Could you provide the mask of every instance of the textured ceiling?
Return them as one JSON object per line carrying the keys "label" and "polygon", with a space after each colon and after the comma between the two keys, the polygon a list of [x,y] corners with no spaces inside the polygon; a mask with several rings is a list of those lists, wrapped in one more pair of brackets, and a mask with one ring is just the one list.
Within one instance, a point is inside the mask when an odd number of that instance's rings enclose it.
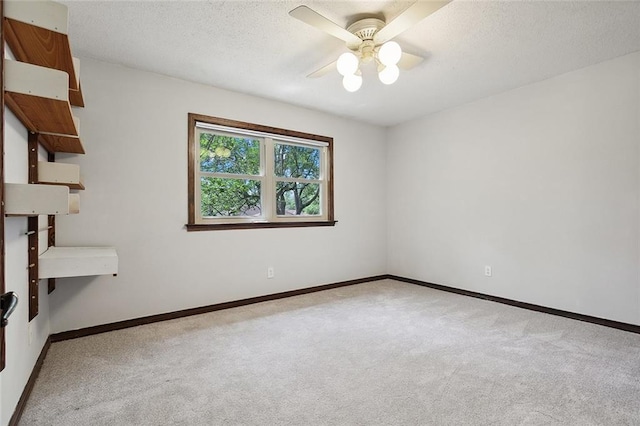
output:
{"label": "textured ceiling", "polygon": [[364,83],[359,92],[349,93],[344,90],[337,71],[318,79],[308,79],[306,75],[334,60],[346,49],[341,41],[288,16],[290,10],[303,3],[344,27],[363,15],[375,15],[390,20],[410,5],[412,1],[348,1],[285,0],[281,1],[62,1],[69,6],[71,43],[76,56],[88,57],[303,106],[379,125],[391,125],[632,52],[640,50],[640,1],[454,1],[396,38],[405,51],[428,58],[415,69],[401,72],[399,81],[388,87],[378,81],[373,65],[363,69]]}

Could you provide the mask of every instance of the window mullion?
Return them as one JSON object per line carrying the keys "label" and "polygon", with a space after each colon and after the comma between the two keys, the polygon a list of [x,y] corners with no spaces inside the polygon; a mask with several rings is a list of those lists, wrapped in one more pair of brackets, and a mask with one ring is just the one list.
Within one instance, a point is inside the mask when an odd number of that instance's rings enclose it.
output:
{"label": "window mullion", "polygon": [[329,178],[328,173],[328,148],[323,148],[321,152],[320,179],[321,177],[321,214],[324,218],[328,218],[328,200],[329,196],[328,191],[328,182]]}
{"label": "window mullion", "polygon": [[259,175],[243,174],[228,173],[210,172],[199,172],[200,178],[203,177],[219,178],[226,179],[230,179],[253,180],[257,180],[262,181],[262,175],[258,174]]}
{"label": "window mullion", "polygon": [[265,177],[265,184],[264,197],[263,201],[265,208],[267,220],[272,221],[275,217],[275,199],[274,162],[275,164],[273,139],[269,137],[265,137],[265,165],[264,169]]}
{"label": "window mullion", "polygon": [[298,178],[278,177],[274,177],[275,181],[280,182],[285,182],[306,183],[313,183],[318,184],[322,183],[322,179],[312,179]]}

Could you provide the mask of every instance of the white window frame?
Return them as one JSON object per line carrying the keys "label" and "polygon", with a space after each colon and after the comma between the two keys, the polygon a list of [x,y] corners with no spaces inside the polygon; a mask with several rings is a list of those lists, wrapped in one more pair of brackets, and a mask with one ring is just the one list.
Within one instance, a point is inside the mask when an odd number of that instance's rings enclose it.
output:
{"label": "white window frame", "polygon": [[[193,226],[240,225],[284,225],[299,226],[293,224],[334,224],[331,197],[332,197],[331,166],[332,139],[314,135],[226,120],[190,114],[190,134],[190,191],[194,205],[190,207],[190,220],[186,227]],[[261,216],[225,216],[203,217],[201,206],[202,188],[201,177],[209,177],[233,179],[248,179],[260,182],[261,200]],[[260,142],[260,166],[258,175],[250,175],[200,171],[200,137],[202,133],[208,133],[226,136],[251,138]],[[275,177],[275,144],[281,144],[320,149],[320,171],[318,179]],[[276,182],[314,183],[320,185],[320,215],[276,215]],[[227,125],[237,123],[244,127],[239,127]],[[311,136],[319,139],[307,138],[303,136]],[[254,127],[249,130],[246,126]]]}

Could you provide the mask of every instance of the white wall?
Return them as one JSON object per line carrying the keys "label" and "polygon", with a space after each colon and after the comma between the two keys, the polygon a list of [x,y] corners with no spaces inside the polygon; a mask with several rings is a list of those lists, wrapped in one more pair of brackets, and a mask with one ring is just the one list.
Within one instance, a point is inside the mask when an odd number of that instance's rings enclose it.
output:
{"label": "white wall", "polygon": [[[57,218],[57,245],[114,245],[121,256],[119,276],[59,279],[56,292],[47,297],[45,284],[41,290],[40,314],[33,324],[33,342],[28,344],[25,218],[7,218],[7,286],[24,297],[7,330],[7,368],[0,376],[2,399],[1,424],[6,424],[49,332],[53,333],[137,317],[368,276],[389,273],[640,325],[640,52],[400,125],[386,130],[301,108],[91,60],[82,61],[82,81],[87,107],[78,111],[87,156],[58,155],[56,159],[80,164],[87,190],[81,193],[81,214]],[[335,137],[336,227],[195,232],[187,233],[187,112],[199,113]],[[26,131],[7,111],[6,146],[7,182],[26,182]],[[275,266],[276,279],[266,280],[266,266]],[[483,265],[492,265],[494,277],[483,277]]]}
{"label": "white wall", "polygon": [[[52,333],[166,312],[386,273],[385,187],[385,130],[322,113],[285,104],[91,60],[83,60],[81,77],[86,107],[78,112],[81,133],[87,153],[83,156],[58,156],[56,160],[80,163],[86,189],[81,194],[80,215],[57,218],[57,245],[111,245],[117,247],[120,263],[118,276],[61,279],[50,299]],[[338,224],[334,227],[188,232],[184,229],[187,217],[187,117],[188,112],[203,114],[334,137],[335,213]],[[275,266],[276,279],[266,280],[266,266]]]}
{"label": "white wall", "polygon": [[[39,306],[39,315],[30,322],[28,320],[29,305],[28,300],[28,238],[25,234],[27,230],[27,219],[23,217],[6,217],[5,222],[5,270],[6,291],[13,291],[18,294],[19,304],[9,320],[9,324],[6,329],[6,367],[0,374],[1,399],[0,410],[0,424],[5,425],[13,414],[15,407],[31,373],[37,359],[50,333],[49,306],[46,281],[40,281]],[[5,108],[5,181],[13,183],[28,183],[28,170],[27,131],[9,109]],[[46,216],[42,216],[42,220],[46,221]],[[42,252],[46,247],[39,247]]]}
{"label": "white wall", "polygon": [[[388,251],[389,273],[589,315],[632,323],[640,324],[639,234],[640,160],[640,53],[635,53],[569,73],[394,127],[389,132],[388,155]],[[484,277],[484,264],[493,266],[493,278]]]}

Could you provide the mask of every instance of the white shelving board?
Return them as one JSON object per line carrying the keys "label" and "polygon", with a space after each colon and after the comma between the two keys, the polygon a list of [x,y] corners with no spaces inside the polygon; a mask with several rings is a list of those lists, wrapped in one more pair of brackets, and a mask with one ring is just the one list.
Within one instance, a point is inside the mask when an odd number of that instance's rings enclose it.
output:
{"label": "white shelving board", "polygon": [[81,183],[80,174],[80,166],[73,164],[60,163],[41,161],[38,164],[38,181],[41,183],[64,184],[73,185],[78,185]]}
{"label": "white shelving board", "polygon": [[69,214],[70,205],[69,188],[65,186],[5,183],[5,213],[8,215],[24,216],[45,215]]}
{"label": "white shelving board", "polygon": [[5,17],[50,30],[59,33],[68,34],[68,25],[69,15],[67,6],[53,1],[27,2],[29,1],[8,1],[5,5],[4,13]]}
{"label": "white shelving board", "polygon": [[33,96],[64,101],[68,101],[68,74],[62,71],[8,59],[4,59],[5,75],[4,89],[9,92],[13,92]]}
{"label": "white shelving board", "polygon": [[118,273],[118,257],[115,248],[111,247],[60,247],[52,246],[45,252],[39,256],[39,279],[71,277],[103,275],[113,275]]}
{"label": "white shelving board", "polygon": [[69,197],[69,214],[79,214],[80,212],[80,195],[78,194],[71,194],[70,192]]}

